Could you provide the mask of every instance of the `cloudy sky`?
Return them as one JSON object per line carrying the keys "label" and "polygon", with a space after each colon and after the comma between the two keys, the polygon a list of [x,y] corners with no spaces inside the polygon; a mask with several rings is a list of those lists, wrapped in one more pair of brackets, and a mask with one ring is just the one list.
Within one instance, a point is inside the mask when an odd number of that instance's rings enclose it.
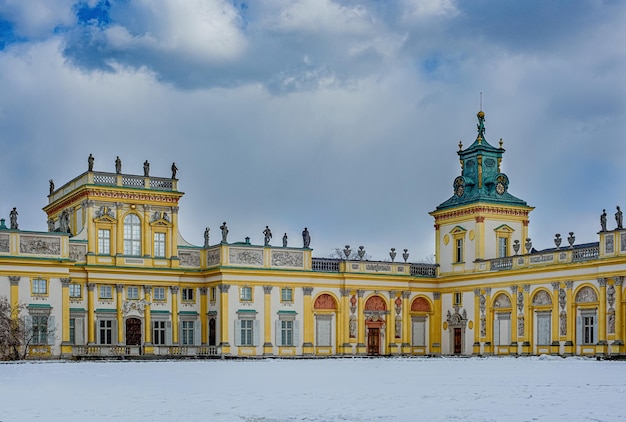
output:
{"label": "cloudy sky", "polygon": [[17,206],[21,229],[46,231],[44,207],[50,178],[59,186],[86,170],[88,154],[96,156],[94,170],[113,172],[115,156],[122,158],[124,173],[142,174],[142,162],[150,160],[152,175],[169,177],[172,160],[178,165],[179,189],[185,192],[180,209],[181,234],[190,242],[201,245],[204,226],[209,226],[216,242],[221,222],[228,221],[231,242],[249,236],[255,245],[263,242],[262,230],[269,224],[277,246],[286,231],[293,246],[301,246],[301,229],[309,227],[315,256],[324,257],[346,244],[364,246],[373,259],[388,259],[389,248],[409,249],[412,261],[423,260],[434,252],[434,228],[429,212],[452,195],[452,181],[460,172],[457,154],[459,139],[467,146],[476,138],[476,116],[482,91],[487,140],[495,146],[502,137],[506,151],[502,168],[510,180],[510,192],[537,208],[531,214],[530,234],[537,249],[552,247],[554,234],[575,231],[578,243],[596,241],[603,207],[612,216],[617,204],[626,205],[626,104],[626,3],[615,0],[492,1],[414,0],[0,0],[0,178],[4,181],[0,209],[5,218]]}

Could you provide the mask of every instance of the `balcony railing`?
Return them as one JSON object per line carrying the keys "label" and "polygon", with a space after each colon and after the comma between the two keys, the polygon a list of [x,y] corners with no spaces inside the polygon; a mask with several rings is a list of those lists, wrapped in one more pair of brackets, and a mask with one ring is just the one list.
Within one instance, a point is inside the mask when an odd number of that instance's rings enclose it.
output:
{"label": "balcony railing", "polygon": [[591,247],[579,249],[574,249],[572,257],[572,262],[579,262],[597,259],[599,256],[599,247],[595,246]]}
{"label": "balcony railing", "polygon": [[433,277],[437,277],[437,266],[434,264],[410,264],[410,270],[412,276]]}
{"label": "balcony railing", "polygon": [[[131,357],[144,355],[144,348],[140,346],[112,345],[79,345],[72,348],[72,355],[75,357],[98,358]],[[155,356],[170,357],[201,357],[218,356],[218,350],[217,346],[153,346],[153,353]]]}
{"label": "balcony railing", "polygon": [[512,258],[508,257],[506,258],[501,258],[495,259],[490,261],[490,269],[493,271],[508,270],[512,268],[513,262]]}
{"label": "balcony railing", "polygon": [[335,259],[312,258],[312,271],[329,272],[339,272],[339,260]]}

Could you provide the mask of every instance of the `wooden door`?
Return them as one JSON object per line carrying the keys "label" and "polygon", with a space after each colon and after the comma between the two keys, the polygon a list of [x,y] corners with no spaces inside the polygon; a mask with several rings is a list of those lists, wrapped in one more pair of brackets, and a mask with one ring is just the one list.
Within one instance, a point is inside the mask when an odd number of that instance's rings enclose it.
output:
{"label": "wooden door", "polygon": [[367,355],[380,355],[380,328],[368,328],[368,334]]}
{"label": "wooden door", "polygon": [[126,345],[141,345],[142,336],[141,327],[141,321],[136,318],[130,318],[126,320]]}
{"label": "wooden door", "polygon": [[462,341],[461,328],[454,328],[454,354],[461,354],[462,352]]}

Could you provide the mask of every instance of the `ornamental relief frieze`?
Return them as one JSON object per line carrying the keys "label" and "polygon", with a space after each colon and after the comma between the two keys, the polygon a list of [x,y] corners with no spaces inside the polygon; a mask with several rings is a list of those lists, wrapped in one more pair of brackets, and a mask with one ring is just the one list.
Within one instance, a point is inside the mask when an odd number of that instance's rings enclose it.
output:
{"label": "ornamental relief frieze", "polygon": [[10,252],[9,234],[4,234],[0,236],[0,252],[6,252],[6,253]]}
{"label": "ornamental relief frieze", "polygon": [[22,235],[20,238],[19,247],[20,253],[29,254],[52,255],[61,255],[61,239],[57,237],[30,236]]}
{"label": "ornamental relief frieze", "polygon": [[87,245],[82,245],[78,244],[80,245],[70,245],[69,248],[69,257],[71,260],[78,261],[84,261],[87,259],[85,258],[87,251]]}
{"label": "ornamental relief frieze", "polygon": [[183,251],[179,250],[178,255],[180,262],[180,266],[196,267],[200,267],[200,251]]}
{"label": "ornamental relief frieze", "polygon": [[263,266],[263,254],[261,250],[247,249],[233,248],[229,248],[229,263],[236,265],[244,265]]}
{"label": "ornamental relief frieze", "polygon": [[178,195],[174,196],[139,193],[95,190],[89,192],[90,197],[113,199],[119,199],[127,201],[129,200],[136,201],[157,202],[178,204]]}
{"label": "ornamental relief frieze", "polygon": [[220,249],[216,249],[216,250],[207,251],[207,265],[208,267],[215,266],[220,264]]}
{"label": "ornamental relief frieze", "polygon": [[510,209],[506,208],[488,207],[477,207],[463,210],[451,211],[434,217],[436,222],[452,218],[460,217],[464,217],[470,215],[481,214],[486,214],[511,216],[528,217],[530,211],[526,210]]}
{"label": "ornamental relief frieze", "polygon": [[287,267],[304,268],[304,256],[303,252],[272,251],[271,258],[271,265],[279,267]]}

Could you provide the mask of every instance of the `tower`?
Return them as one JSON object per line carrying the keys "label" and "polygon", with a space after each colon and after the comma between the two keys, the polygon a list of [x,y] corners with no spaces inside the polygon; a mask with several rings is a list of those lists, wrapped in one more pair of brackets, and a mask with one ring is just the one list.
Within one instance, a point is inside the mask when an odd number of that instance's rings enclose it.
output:
{"label": "tower", "polygon": [[436,261],[440,266],[440,273],[463,272],[484,269],[476,266],[484,265],[483,260],[511,256],[514,243],[523,245],[528,233],[528,216],[533,207],[528,206],[526,202],[508,193],[509,179],[507,175],[501,172],[502,157],[505,151],[501,139],[498,148],[489,144],[485,138],[485,112],[478,111],[477,136],[473,144],[464,150],[460,142],[458,152],[462,173],[453,180],[453,196],[442,203],[430,214],[435,220],[435,249]]}

